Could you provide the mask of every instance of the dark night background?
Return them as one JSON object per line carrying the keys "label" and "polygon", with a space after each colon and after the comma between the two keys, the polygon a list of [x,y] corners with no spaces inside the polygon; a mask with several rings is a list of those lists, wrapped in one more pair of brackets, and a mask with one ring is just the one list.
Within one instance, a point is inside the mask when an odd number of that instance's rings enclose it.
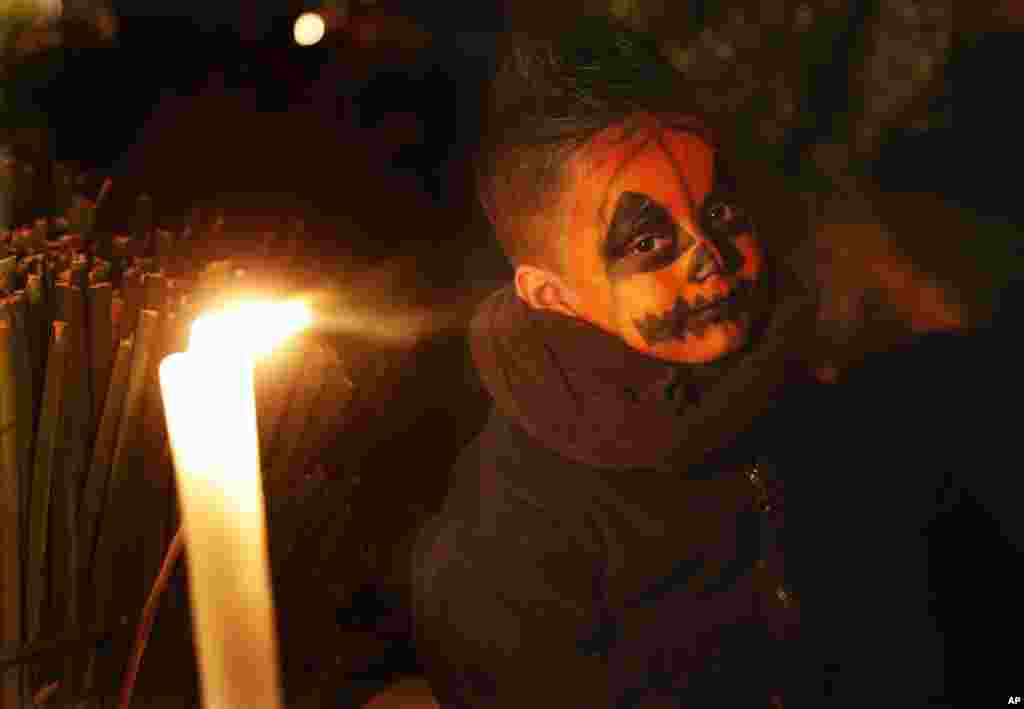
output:
{"label": "dark night background", "polygon": [[[239,232],[270,229],[282,215],[302,216],[313,234],[303,258],[390,304],[443,308],[455,313],[455,325],[404,348],[342,337],[338,349],[350,364],[358,398],[329,455],[334,477],[309,502],[298,552],[285,562],[276,591],[289,692],[342,706],[361,701],[398,674],[415,672],[415,659],[406,641],[399,553],[412,527],[440,503],[455,454],[481,427],[488,404],[468,360],[462,331],[475,303],[510,274],[473,197],[469,162],[479,129],[478,112],[488,68],[487,39],[464,33],[500,31],[509,12],[496,2],[453,3],[379,2],[375,12],[411,17],[434,34],[425,49],[404,51],[358,46],[349,32],[337,31],[312,49],[294,46],[291,22],[304,3],[180,2],[113,2],[119,28],[112,45],[66,48],[60,68],[35,96],[47,119],[53,157],[81,165],[95,182],[111,175],[114,188],[99,217],[101,228],[127,231],[138,193],[153,195],[157,217],[172,225],[192,205],[221,208]],[[876,186],[897,197],[888,208],[920,238],[948,238],[988,253],[1019,253],[1019,246],[983,248],[983,241],[1019,231],[1021,215],[1017,184],[1019,113],[1006,101],[1020,56],[1019,35],[998,22],[982,22],[954,37],[943,84],[926,110],[939,117],[928,130],[893,129],[869,169]],[[936,611],[946,635],[949,692],[970,698],[1022,694],[1012,641],[1021,629],[1016,581],[1021,548],[1009,479],[975,488],[955,481],[929,534]],[[878,402],[896,396],[901,377],[928,362],[937,381],[971,376],[995,362],[1004,382],[1015,381],[1012,308],[1019,300],[1019,285],[999,289],[994,326],[950,348],[942,336],[887,361],[875,358],[856,369],[839,400],[856,402],[880,428],[890,423]],[[165,695],[192,673],[180,586],[157,625],[146,666],[164,668],[141,673],[140,694]],[[842,113],[846,89],[822,66],[805,110],[810,117],[793,135],[791,155],[829,134],[832,124],[820,117]],[[901,192],[934,194],[968,226],[955,233],[937,216],[900,209]],[[979,444],[1009,453],[1010,427],[1000,423],[978,433]],[[1018,403],[1008,391],[991,391],[992,410]],[[942,454],[903,451],[897,458],[926,463]],[[950,399],[948,416],[983,416]],[[1001,654],[989,640],[1003,628],[1011,645]],[[861,478],[883,496],[888,482]],[[957,473],[970,480],[973,462],[964,460]],[[1016,477],[1017,459],[1008,458],[1006,477]],[[960,265],[950,260],[940,267],[955,273]],[[895,435],[878,446],[901,444]]]}

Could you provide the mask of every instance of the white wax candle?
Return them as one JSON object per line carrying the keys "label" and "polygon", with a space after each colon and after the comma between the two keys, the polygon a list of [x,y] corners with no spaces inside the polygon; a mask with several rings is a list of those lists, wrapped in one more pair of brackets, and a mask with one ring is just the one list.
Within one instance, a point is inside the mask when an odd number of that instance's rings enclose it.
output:
{"label": "white wax candle", "polygon": [[185,537],[195,638],[205,709],[276,709],[281,704],[277,641],[271,592],[263,493],[261,483],[254,386],[254,358],[268,353],[276,343],[310,324],[310,313],[301,301],[278,304],[246,303],[195,321],[187,353],[170,354],[160,364],[160,382],[176,474]]}
{"label": "white wax candle", "polygon": [[205,709],[269,709],[281,706],[277,645],[267,552],[264,504],[259,465],[252,358],[192,351],[169,355],[160,365],[160,379],[177,480],[186,545],[191,603]]}

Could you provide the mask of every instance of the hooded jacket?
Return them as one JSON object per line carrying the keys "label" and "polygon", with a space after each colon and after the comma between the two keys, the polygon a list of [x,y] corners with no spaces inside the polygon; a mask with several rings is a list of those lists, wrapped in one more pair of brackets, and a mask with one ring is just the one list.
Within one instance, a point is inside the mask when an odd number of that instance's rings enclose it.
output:
{"label": "hooded jacket", "polygon": [[772,457],[773,428],[783,425],[776,395],[795,370],[788,353],[801,351],[814,301],[795,278],[780,270],[764,292],[772,304],[747,349],[709,366],[683,367],[647,357],[587,322],[527,307],[509,286],[482,303],[471,325],[470,340],[475,364],[496,405],[483,431],[459,457],[443,509],[420,532],[412,555],[416,645],[436,695],[444,707],[580,706],[599,707],[768,706],[791,685],[801,604],[786,577],[781,539],[785,532],[783,480]]}

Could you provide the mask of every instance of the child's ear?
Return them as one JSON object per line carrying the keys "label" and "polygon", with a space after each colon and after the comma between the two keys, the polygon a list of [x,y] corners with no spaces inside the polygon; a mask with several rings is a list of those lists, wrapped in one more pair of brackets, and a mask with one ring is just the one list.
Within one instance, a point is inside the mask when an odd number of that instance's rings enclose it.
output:
{"label": "child's ear", "polygon": [[540,310],[550,310],[571,317],[578,317],[578,310],[574,294],[557,275],[545,269],[527,265],[522,265],[516,268],[515,279],[516,291],[519,297],[531,307]]}

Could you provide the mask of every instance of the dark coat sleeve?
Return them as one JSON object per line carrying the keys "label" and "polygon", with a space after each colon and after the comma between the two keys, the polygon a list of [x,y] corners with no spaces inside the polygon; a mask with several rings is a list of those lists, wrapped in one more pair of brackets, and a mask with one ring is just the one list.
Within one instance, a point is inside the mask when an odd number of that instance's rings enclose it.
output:
{"label": "dark coat sleeve", "polygon": [[582,651],[579,643],[594,620],[593,575],[579,549],[547,515],[525,503],[503,500],[493,529],[485,533],[477,523],[447,515],[430,522],[420,536],[414,555],[414,592],[415,640],[418,654],[438,701],[443,707],[508,708],[533,705],[609,707],[606,669],[599,659]]}
{"label": "dark coat sleeve", "polygon": [[[597,579],[602,566],[593,540],[566,524],[564,518],[493,481],[493,463],[481,465],[476,446],[461,457],[454,477],[468,476],[484,494],[471,493],[460,501],[451,497],[444,511],[421,530],[413,555],[414,634],[417,654],[441,707],[491,709],[533,706],[609,708],[617,705],[610,683],[608,668],[592,637],[602,618]],[[641,705],[645,709],[677,707],[675,703],[652,699]]]}

